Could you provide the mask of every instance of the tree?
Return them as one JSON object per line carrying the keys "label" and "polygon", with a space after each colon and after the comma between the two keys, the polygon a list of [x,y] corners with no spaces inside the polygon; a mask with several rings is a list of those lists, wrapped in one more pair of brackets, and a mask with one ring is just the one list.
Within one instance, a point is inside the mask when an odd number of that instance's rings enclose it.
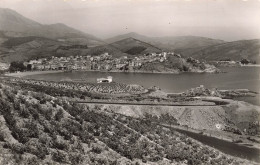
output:
{"label": "tree", "polygon": [[246,59],[242,59],[240,62],[242,63],[240,64],[246,64],[250,63],[250,61]]}
{"label": "tree", "polygon": [[61,109],[59,109],[57,113],[55,115],[55,119],[56,121],[60,121],[63,117],[64,113],[63,115],[63,110]]}
{"label": "tree", "polygon": [[28,64],[27,66],[27,70],[30,71],[32,70],[32,64]]}
{"label": "tree", "polygon": [[11,72],[19,71],[23,71],[27,69],[26,68],[23,63],[24,62],[13,61],[15,62],[11,62],[9,70]]}

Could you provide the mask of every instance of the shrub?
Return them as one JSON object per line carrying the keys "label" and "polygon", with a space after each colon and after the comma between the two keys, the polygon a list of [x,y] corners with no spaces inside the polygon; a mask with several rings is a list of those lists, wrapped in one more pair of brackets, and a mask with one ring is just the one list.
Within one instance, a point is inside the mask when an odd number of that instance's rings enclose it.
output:
{"label": "shrub", "polygon": [[40,104],[46,104],[46,100],[45,99],[41,99],[40,102]]}
{"label": "shrub", "polygon": [[[35,155],[39,158],[41,159],[45,159],[46,155],[50,154],[49,153],[47,147],[42,144],[37,144],[36,149],[32,150],[27,149],[27,152],[31,153]],[[29,148],[29,147],[30,146],[26,147]]]}
{"label": "shrub", "polygon": [[97,146],[93,146],[92,150],[90,151],[95,153],[97,154],[99,154],[103,151],[102,150],[101,148]]}
{"label": "shrub", "polygon": [[71,153],[70,155],[69,153],[69,158],[70,162],[74,165],[79,164],[81,164],[83,160],[83,156],[82,158],[81,154],[79,154]]}
{"label": "shrub", "polygon": [[55,115],[55,119],[56,121],[60,121],[63,117],[63,110],[61,109],[59,109],[57,113]]}
{"label": "shrub", "polygon": [[10,149],[14,152],[18,154],[23,154],[25,152],[25,148],[23,144],[12,144],[11,146],[10,144]]}
{"label": "shrub", "polygon": [[81,99],[85,100],[85,96],[83,95],[81,95],[80,98]]}
{"label": "shrub", "polygon": [[61,150],[67,150],[68,149],[68,145],[65,143],[58,142],[56,139],[53,144],[53,148],[55,148]]}
{"label": "shrub", "polygon": [[30,114],[28,110],[29,109],[23,108],[20,110],[20,116],[24,118],[29,118],[30,116]]}
{"label": "shrub", "polygon": [[64,162],[66,158],[66,155],[63,153],[59,151],[55,152],[52,154],[52,156],[53,160],[60,163]]}

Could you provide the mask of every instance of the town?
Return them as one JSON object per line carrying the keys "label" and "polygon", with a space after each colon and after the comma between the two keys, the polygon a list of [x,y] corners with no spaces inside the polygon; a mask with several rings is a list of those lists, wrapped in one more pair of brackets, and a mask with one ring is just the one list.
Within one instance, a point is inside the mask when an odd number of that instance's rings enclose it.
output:
{"label": "town", "polygon": [[146,63],[151,62],[163,62],[167,60],[167,56],[172,55],[178,57],[182,57],[178,54],[176,54],[172,52],[163,52],[161,53],[151,53],[143,55],[138,57],[130,58],[126,56],[125,56],[118,58],[113,58],[112,55],[107,54],[109,53],[104,53],[98,56],[89,56],[91,55],[83,56],[79,56],[59,57],[55,57],[34,59],[23,63],[27,70],[87,70],[110,71],[134,71],[140,69],[141,66]]}
{"label": "town", "polygon": [[[9,72],[32,71],[43,71],[52,70],[71,71],[75,70],[76,71],[98,71],[121,72],[149,72],[149,69],[144,71],[143,69],[146,64],[157,63],[161,63],[163,66],[163,63],[168,62],[170,57],[174,57],[176,61],[176,59],[180,59],[184,58],[180,54],[173,52],[149,53],[138,56],[132,57],[124,56],[117,58],[115,58],[107,52],[96,56],[86,55],[88,56],[80,56],[56,57],[56,56],[41,58],[32,59],[24,62],[11,62],[10,64],[6,63],[0,63],[0,71],[2,72],[11,71]],[[241,61],[233,61],[224,59],[226,60],[208,61],[208,63],[217,67],[224,66],[235,66],[254,65],[255,63],[250,61],[246,59],[242,59]],[[195,59],[191,57],[184,60],[195,65],[200,64],[204,65],[205,63]],[[154,72],[152,69],[150,72]]]}

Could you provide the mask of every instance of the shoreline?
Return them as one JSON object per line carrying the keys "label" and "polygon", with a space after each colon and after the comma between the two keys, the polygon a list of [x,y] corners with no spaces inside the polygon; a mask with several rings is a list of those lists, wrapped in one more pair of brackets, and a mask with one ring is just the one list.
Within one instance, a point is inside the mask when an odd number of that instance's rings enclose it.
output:
{"label": "shoreline", "polygon": [[195,133],[197,134],[201,134],[202,136],[206,136],[211,138],[215,138],[221,140],[232,143],[242,146],[244,146],[246,147],[260,150],[260,144],[245,142],[238,142],[240,143],[235,142],[233,138],[231,137],[230,137],[223,135],[217,135],[214,131],[206,130],[198,130],[191,128],[186,128],[183,126],[170,125],[164,124],[159,124],[162,126],[171,128],[182,131],[187,132]]}
{"label": "shoreline", "polygon": [[[189,73],[193,73],[202,74],[206,73],[210,74],[214,74],[223,73],[221,72],[207,72],[203,71],[193,72],[177,72],[179,71],[174,72],[170,72],[162,71],[164,72],[150,71],[110,71],[92,70],[74,70],[71,72],[93,72],[110,73],[136,73],[153,74],[174,74]],[[27,71],[23,72],[7,73],[3,74],[6,76],[17,77],[19,78],[32,75],[48,74],[53,73],[63,73],[61,72],[67,73],[65,72],[71,73],[65,70],[47,70],[45,71]]]}
{"label": "shoreline", "polygon": [[[254,150],[259,152],[260,151],[260,147],[259,144],[245,143],[246,142],[237,143],[230,137],[219,136],[213,133],[213,134],[209,132],[206,132],[189,128],[188,129],[181,126],[177,126],[164,124],[158,124],[161,125],[163,127],[165,127],[170,129],[174,129],[176,131],[180,133],[185,134],[189,137],[201,143],[213,148],[218,150],[221,152],[228,154],[227,152],[222,151],[221,149],[214,146],[212,146],[209,144],[204,144],[206,143],[202,141],[204,140],[199,139],[199,137],[193,137],[192,133],[193,134],[198,134],[194,136],[203,136],[207,138],[219,140],[224,142],[229,143],[232,145],[236,145],[242,147],[243,147],[246,149]],[[258,158],[258,160],[253,160],[246,158],[241,155],[233,155],[229,154],[231,156],[236,157],[242,159],[244,159],[258,163],[260,162]]]}

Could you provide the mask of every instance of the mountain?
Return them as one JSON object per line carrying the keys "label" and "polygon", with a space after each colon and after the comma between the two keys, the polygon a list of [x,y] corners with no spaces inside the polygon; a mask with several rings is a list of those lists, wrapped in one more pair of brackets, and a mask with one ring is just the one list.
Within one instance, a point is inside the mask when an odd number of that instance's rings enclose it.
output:
{"label": "mountain", "polygon": [[260,49],[260,41],[259,39],[255,39],[253,40],[243,40],[231,42],[221,43],[223,44],[218,44],[206,47],[202,47],[190,49],[180,49],[175,51],[179,53],[180,53],[184,56],[188,57],[190,56],[194,58],[208,61],[221,60],[229,59],[232,60],[239,61],[244,58],[249,60],[254,61],[257,63],[260,63],[259,51]]}
{"label": "mountain", "polygon": [[85,44],[94,45],[94,46],[103,44],[103,42],[99,39],[94,36],[80,31],[70,27],[64,24],[60,23],[48,25],[44,25],[32,20],[25,17],[13,10],[4,8],[0,8],[0,30],[2,34],[6,37],[21,37],[36,36],[59,40],[58,39],[65,41],[72,42],[84,43]]}
{"label": "mountain", "polygon": [[223,43],[225,42],[221,40],[220,40],[203,37],[193,36],[179,36],[159,37],[150,37],[138,34],[138,33],[131,32],[126,34],[116,36],[105,40],[107,43],[111,43],[114,42],[128,38],[135,38],[135,39],[143,41],[161,48],[165,50],[169,50],[171,51],[176,49],[195,48],[197,47],[208,46]]}
{"label": "mountain", "polygon": [[[97,46],[105,44],[104,42],[94,36],[80,31],[61,23],[46,25],[41,24],[25,17],[15,11],[10,9],[0,8],[0,58],[1,62],[22,61],[40,57],[59,56],[84,55],[90,50],[87,48]],[[70,48],[65,50],[64,51],[64,47]]]}
{"label": "mountain", "polygon": [[[136,56],[142,54],[154,52],[169,51],[174,51],[187,57],[191,56],[197,59],[210,61],[215,60],[220,60],[229,58],[232,60],[239,60],[245,58],[259,63],[259,40],[246,40],[230,42],[227,42],[220,40],[196,36],[150,37],[138,34],[133,32],[113,37],[105,40],[105,42],[92,35],[85,33],[60,23],[47,25],[44,25],[23,16],[15,11],[10,9],[0,8],[0,58],[1,62],[10,62],[16,60],[27,60],[32,58],[54,56],[66,56],[81,55],[83,56],[88,54],[93,55],[98,55],[102,53],[107,52],[111,54],[115,57],[134,55]],[[64,46],[68,48],[64,49],[63,50]]]}
{"label": "mountain", "polygon": [[149,37],[131,32],[133,33],[129,33],[113,37],[105,40],[105,41],[109,43],[113,41],[115,43],[120,42],[125,39],[133,37],[134,38],[155,46],[165,51],[173,51],[181,54],[185,57],[192,57],[201,60],[208,61],[229,59],[233,60],[238,61],[244,58],[255,62],[260,63],[259,50],[260,44],[258,39],[250,40],[244,40],[229,42],[227,42],[220,40],[203,37],[193,36],[157,37]]}

